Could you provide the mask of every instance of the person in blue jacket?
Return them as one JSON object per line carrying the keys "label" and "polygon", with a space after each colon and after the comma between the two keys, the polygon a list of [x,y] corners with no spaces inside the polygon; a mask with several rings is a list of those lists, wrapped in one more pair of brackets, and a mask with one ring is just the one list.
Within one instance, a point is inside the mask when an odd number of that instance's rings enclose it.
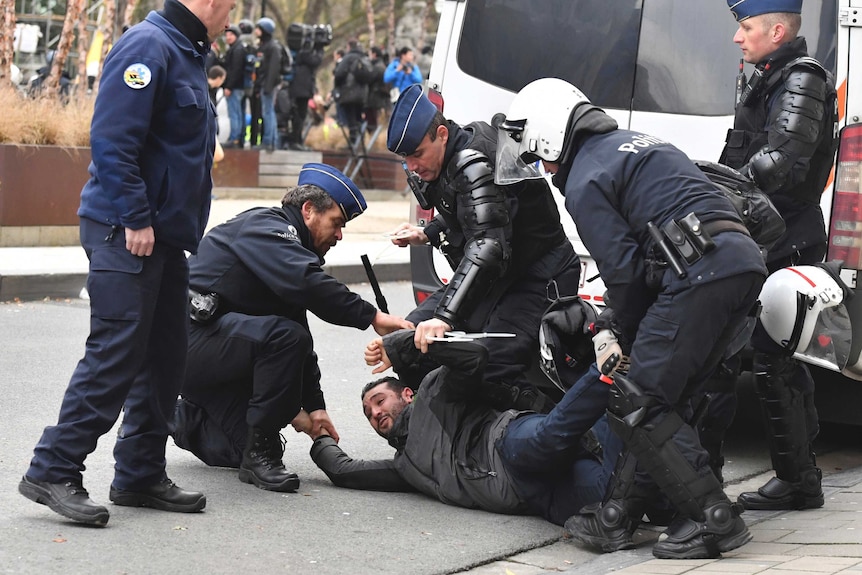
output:
{"label": "person in blue jacket", "polygon": [[396,89],[399,94],[414,84],[420,84],[423,79],[421,71],[414,61],[414,51],[408,47],[403,47],[398,52],[397,56],[387,67],[384,73],[383,81],[390,84]]}
{"label": "person in blue jacket", "polygon": [[108,523],[109,511],[91,500],[81,481],[85,458],[125,410],[114,449],[115,471],[108,498],[116,505],[150,507],[167,511],[192,512],[203,510],[207,498],[201,493],[182,490],[167,477],[165,455],[168,428],[185,368],[188,333],[188,266],[185,251],[196,252],[209,214],[212,183],[211,172],[216,135],[215,110],[209,98],[205,62],[211,42],[227,28],[234,0],[166,0],[163,11],[153,12],[121,36],[106,59],[92,121],[90,178],[83,188],[79,212],[81,242],[90,262],[87,284],[91,308],[91,328],[84,355],[71,378],[63,400],[57,425],[45,429],[18,490],[25,496],[75,521],[98,525]]}
{"label": "person in blue jacket", "polygon": [[[729,200],[679,149],[657,137],[617,128],[616,122],[593,104],[576,87],[558,78],[544,78],[528,84],[517,94],[499,128],[497,178],[543,177],[531,165],[539,159],[565,197],[565,204],[606,285],[613,317],[593,338],[598,366],[612,377],[606,406],[611,427],[625,446],[603,502],[583,509],[565,523],[572,538],[606,552],[633,546],[631,535],[658,488],[674,506],[677,515],[652,551],[659,558],[711,558],[742,545],[751,539],[738,504],[731,503],[709,466],[707,456],[692,425],[692,397],[699,392],[727,350],[748,337],[749,320],[767,271],[761,252]],[[619,363],[627,365],[626,374],[613,372]],[[653,483],[635,473],[638,468],[647,473]],[[596,417],[602,414],[602,405],[596,405]]]}
{"label": "person in blue jacket", "polygon": [[177,406],[173,436],[177,445],[194,453],[206,464],[239,468],[239,480],[267,490],[289,492],[298,489],[299,477],[285,470],[279,432],[303,410],[309,413],[316,429],[325,428],[331,436],[338,437],[326,411],[319,370],[307,319],[308,310],[329,323],[365,329],[370,325],[380,335],[413,325],[376,309],[323,270],[325,253],[341,239],[343,226],[366,210],[366,202],[353,182],[336,169],[324,164],[308,163],[301,168],[297,186],[288,190],[278,208],[253,208],[212,229],[202,240],[200,251],[190,258],[191,286],[201,299],[192,302],[192,321],[187,374]]}

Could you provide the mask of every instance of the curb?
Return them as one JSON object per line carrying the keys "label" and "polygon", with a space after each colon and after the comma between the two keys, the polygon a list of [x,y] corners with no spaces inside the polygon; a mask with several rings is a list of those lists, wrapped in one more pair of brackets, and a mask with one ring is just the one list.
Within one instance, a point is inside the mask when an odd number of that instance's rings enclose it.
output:
{"label": "curb", "polygon": [[[57,274],[0,275],[0,302],[16,301],[36,301],[46,299],[77,299],[86,284],[87,273],[55,273]],[[369,283],[364,267],[360,264],[349,264],[347,265],[324,265],[323,270],[342,283],[348,284],[357,283]],[[378,263],[374,265],[375,274],[379,282],[401,281],[410,281],[410,263]]]}

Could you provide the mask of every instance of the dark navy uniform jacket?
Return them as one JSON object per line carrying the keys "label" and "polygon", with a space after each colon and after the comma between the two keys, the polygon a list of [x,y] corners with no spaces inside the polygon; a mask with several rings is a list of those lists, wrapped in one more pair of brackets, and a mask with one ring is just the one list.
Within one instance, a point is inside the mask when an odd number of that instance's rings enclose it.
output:
{"label": "dark navy uniform jacket", "polygon": [[[106,58],[90,134],[92,159],[89,169],[90,179],[83,189],[78,215],[102,223],[136,230],[152,226],[157,241],[195,253],[209,215],[212,184],[211,169],[216,136],[215,110],[208,95],[205,61],[209,46],[194,43],[157,12],[151,12],[146,19],[123,34]],[[164,39],[154,43],[153,36]]]}
{"label": "dark navy uniform jacket", "polygon": [[364,329],[370,325],[376,313],[376,308],[322,270],[323,259],[314,252],[311,236],[298,208],[288,207],[253,208],[210,230],[201,242],[198,254],[190,258],[190,287],[202,293],[214,292],[219,295],[218,315],[228,312],[238,312],[251,315],[276,315],[289,318],[307,327],[306,311],[310,311],[328,323]]}
{"label": "dark navy uniform jacket", "polygon": [[[655,292],[647,287],[645,261],[653,244],[646,225],[651,221],[658,227],[694,212],[703,223],[716,220],[741,222],[732,205],[721,193],[679,149],[655,137],[618,129],[607,133],[590,135],[582,141],[569,170],[556,174],[555,182],[565,181],[566,208],[573,217],[580,237],[596,262],[621,329],[626,336],[633,338],[640,321],[655,298]],[[687,277],[680,280],[670,268],[662,276],[661,291],[675,293],[692,286],[747,272],[759,272],[766,275],[766,269],[757,245],[747,235],[737,232],[724,232],[713,237],[717,247],[687,269]]]}

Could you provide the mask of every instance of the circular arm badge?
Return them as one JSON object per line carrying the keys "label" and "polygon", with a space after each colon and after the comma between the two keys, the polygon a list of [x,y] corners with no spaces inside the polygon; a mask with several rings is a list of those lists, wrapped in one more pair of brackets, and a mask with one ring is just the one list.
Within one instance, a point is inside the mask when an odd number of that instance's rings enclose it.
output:
{"label": "circular arm badge", "polygon": [[136,63],[127,67],[123,74],[123,80],[126,85],[133,89],[141,89],[146,87],[151,82],[152,74],[149,68],[144,63]]}

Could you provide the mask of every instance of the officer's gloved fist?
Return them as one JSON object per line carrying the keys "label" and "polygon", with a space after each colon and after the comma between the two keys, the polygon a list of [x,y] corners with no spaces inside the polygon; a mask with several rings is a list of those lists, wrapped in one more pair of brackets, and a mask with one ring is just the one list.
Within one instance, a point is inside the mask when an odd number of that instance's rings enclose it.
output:
{"label": "officer's gloved fist", "polygon": [[609,329],[602,329],[592,338],[598,369],[605,375],[609,376],[613,374],[620,365],[623,355],[622,349],[618,342],[616,335]]}

